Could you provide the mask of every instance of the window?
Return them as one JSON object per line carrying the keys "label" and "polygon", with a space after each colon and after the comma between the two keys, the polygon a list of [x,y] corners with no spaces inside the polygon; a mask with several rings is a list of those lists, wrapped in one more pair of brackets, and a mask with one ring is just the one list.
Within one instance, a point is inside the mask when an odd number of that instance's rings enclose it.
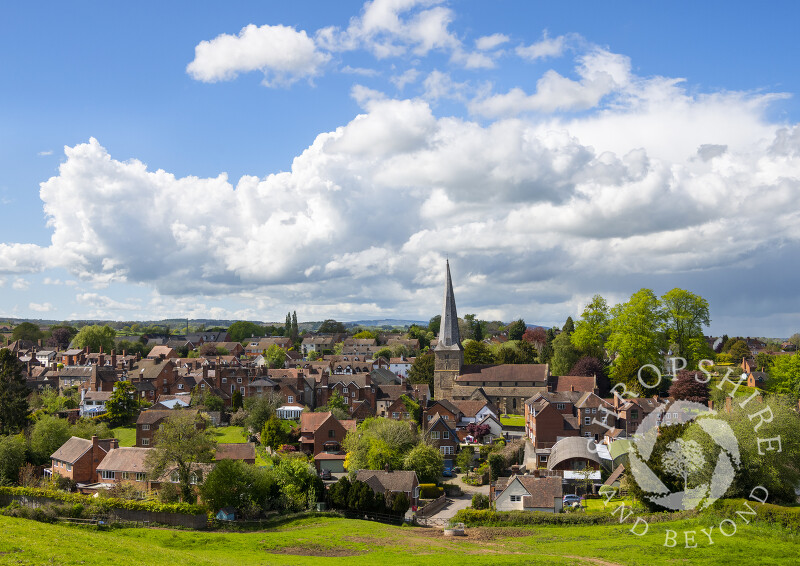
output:
{"label": "window", "polygon": [[557,409],[559,410],[563,410],[565,408],[565,404],[563,403],[557,403]]}
{"label": "window", "polygon": [[145,431],[149,431],[150,429],[150,425],[148,424],[143,424],[142,426],[142,430]]}
{"label": "window", "polygon": [[196,485],[198,482],[198,477],[196,473],[195,472],[191,472],[193,473],[190,473],[190,484]]}
{"label": "window", "polygon": [[201,389],[204,389],[206,385],[205,383],[201,383]]}
{"label": "window", "polygon": [[442,416],[442,419],[446,421],[447,420],[449,420],[449,416],[445,414],[445,415]]}
{"label": "window", "polygon": [[596,414],[597,410],[596,408],[592,408],[592,411],[591,409],[592,414]]}
{"label": "window", "polygon": [[547,455],[540,455],[539,459],[540,463],[546,463],[548,458]]}
{"label": "window", "polygon": [[436,440],[438,440],[440,437],[440,432],[438,431],[431,431],[431,439]]}
{"label": "window", "polygon": [[122,472],[122,480],[128,480],[130,474],[127,472]]}
{"label": "window", "polygon": [[588,408],[586,408],[585,411],[586,414],[589,414],[590,413],[590,409]]}
{"label": "window", "polygon": [[237,383],[242,383],[242,378],[240,377],[238,378],[237,379]]}
{"label": "window", "polygon": [[149,446],[150,442],[150,439],[148,438],[142,438],[141,441],[141,445],[144,446]]}
{"label": "window", "polygon": [[631,410],[631,419],[633,420],[637,420],[638,418],[638,410],[634,410]]}
{"label": "window", "polygon": [[240,391],[244,397],[245,391],[245,387],[240,387]]}
{"label": "window", "polygon": [[442,439],[449,439],[449,431],[442,431]]}
{"label": "window", "polygon": [[584,435],[584,437],[589,438],[591,437],[591,433],[589,432],[585,432]]}
{"label": "window", "polygon": [[348,389],[347,387],[343,387],[343,394],[347,394],[348,393]]}
{"label": "window", "polygon": [[287,396],[287,402],[289,403],[293,403],[294,401],[294,397],[290,395],[291,396]]}
{"label": "window", "polygon": [[72,471],[72,464],[68,463],[67,462],[66,467],[67,471]]}
{"label": "window", "polygon": [[142,472],[137,472],[136,475],[136,481],[146,481],[146,473]]}
{"label": "window", "polygon": [[395,419],[399,419],[399,412],[393,412],[392,414],[392,418]]}
{"label": "window", "polygon": [[672,415],[673,419],[678,419],[678,413],[673,413]]}
{"label": "window", "polygon": [[331,430],[328,430],[328,437],[331,438],[335,438],[335,432],[333,429],[329,429]]}
{"label": "window", "polygon": [[432,418],[432,415],[427,415],[427,419],[429,422]]}
{"label": "window", "polygon": [[178,384],[178,387],[176,387],[180,390],[181,390],[185,387],[184,386],[183,384]]}
{"label": "window", "polygon": [[591,424],[591,417],[585,417],[584,420],[584,425],[587,426]]}
{"label": "window", "polygon": [[114,471],[102,470],[101,473],[101,478],[104,480],[114,480],[115,476],[115,472]]}
{"label": "window", "polygon": [[510,495],[510,501],[513,502],[521,502],[522,500],[522,495]]}
{"label": "window", "polygon": [[223,377],[221,380],[221,383],[227,383],[227,378]]}
{"label": "window", "polygon": [[356,392],[352,392],[351,395],[352,398],[355,398],[356,396]]}
{"label": "window", "polygon": [[453,448],[452,446],[448,445],[440,447],[440,452],[444,455],[450,455],[454,453]]}
{"label": "window", "polygon": [[170,477],[170,481],[173,483],[178,483],[180,482],[180,478],[178,473],[177,471],[173,471]]}

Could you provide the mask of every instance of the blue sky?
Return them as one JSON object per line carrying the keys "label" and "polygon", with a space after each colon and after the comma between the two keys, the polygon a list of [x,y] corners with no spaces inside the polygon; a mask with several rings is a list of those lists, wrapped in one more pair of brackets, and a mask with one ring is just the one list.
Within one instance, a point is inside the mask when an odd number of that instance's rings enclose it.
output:
{"label": "blue sky", "polygon": [[675,286],[698,292],[711,302],[712,331],[785,337],[800,330],[800,217],[800,115],[796,3],[674,2],[656,7],[642,2],[591,3],[376,0],[375,2],[169,3],[165,6],[91,2],[7,5],[0,26],[0,170],[0,317],[144,319],[179,316],[282,320],[287,310],[297,310],[300,319],[428,318],[439,311],[444,258],[450,256],[459,309],[486,318],[557,324],[578,313],[595,292],[616,303],[643,286],[662,294]]}

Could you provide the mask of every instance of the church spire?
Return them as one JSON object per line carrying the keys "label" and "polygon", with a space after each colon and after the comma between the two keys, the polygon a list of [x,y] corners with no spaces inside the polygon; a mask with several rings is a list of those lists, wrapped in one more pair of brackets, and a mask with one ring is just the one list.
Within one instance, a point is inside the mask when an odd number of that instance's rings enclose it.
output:
{"label": "church spire", "polygon": [[446,263],[446,283],[445,287],[443,311],[440,323],[438,342],[436,349],[461,349],[461,343],[458,323],[458,319],[451,278],[449,263],[449,258]]}

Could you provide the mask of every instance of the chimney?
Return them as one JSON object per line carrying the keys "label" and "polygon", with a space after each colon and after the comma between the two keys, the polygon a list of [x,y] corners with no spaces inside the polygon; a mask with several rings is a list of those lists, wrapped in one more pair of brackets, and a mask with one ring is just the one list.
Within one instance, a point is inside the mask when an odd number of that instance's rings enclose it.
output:
{"label": "chimney", "polygon": [[111,355],[111,363],[112,367],[116,368],[117,364],[117,357],[115,351],[116,350],[112,350]]}
{"label": "chimney", "polygon": [[102,344],[99,349],[99,353],[101,354],[103,353],[103,349]]}
{"label": "chimney", "polygon": [[208,365],[203,365],[202,372],[202,378],[205,380],[209,379],[208,378]]}
{"label": "chimney", "polygon": [[110,444],[110,449],[115,449],[119,448],[119,440],[116,438],[112,438]]}
{"label": "chimney", "polygon": [[40,349],[43,345],[43,341],[42,339],[38,339],[38,345]]}
{"label": "chimney", "polygon": [[573,392],[575,391],[575,389],[574,385],[570,385],[570,391]]}
{"label": "chimney", "polygon": [[103,367],[105,364],[105,356],[102,351],[102,346],[101,346],[99,355],[98,356],[98,367]]}
{"label": "chimney", "polygon": [[725,411],[726,413],[730,413],[732,408],[732,400],[730,396],[726,396],[725,401]]}
{"label": "chimney", "polygon": [[91,439],[93,452],[98,446],[98,438],[96,435],[92,435]]}
{"label": "chimney", "polygon": [[709,409],[713,410],[713,406],[714,406],[713,400],[709,399],[708,401],[708,405]]}

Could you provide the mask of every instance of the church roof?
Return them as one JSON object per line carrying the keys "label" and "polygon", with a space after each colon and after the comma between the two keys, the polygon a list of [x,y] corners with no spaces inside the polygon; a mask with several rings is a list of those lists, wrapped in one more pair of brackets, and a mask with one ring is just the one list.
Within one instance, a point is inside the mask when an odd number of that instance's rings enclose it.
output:
{"label": "church roof", "polygon": [[458,325],[458,319],[448,259],[446,266],[446,283],[445,287],[443,311],[440,323],[440,328],[436,350],[458,350],[462,349]]}

